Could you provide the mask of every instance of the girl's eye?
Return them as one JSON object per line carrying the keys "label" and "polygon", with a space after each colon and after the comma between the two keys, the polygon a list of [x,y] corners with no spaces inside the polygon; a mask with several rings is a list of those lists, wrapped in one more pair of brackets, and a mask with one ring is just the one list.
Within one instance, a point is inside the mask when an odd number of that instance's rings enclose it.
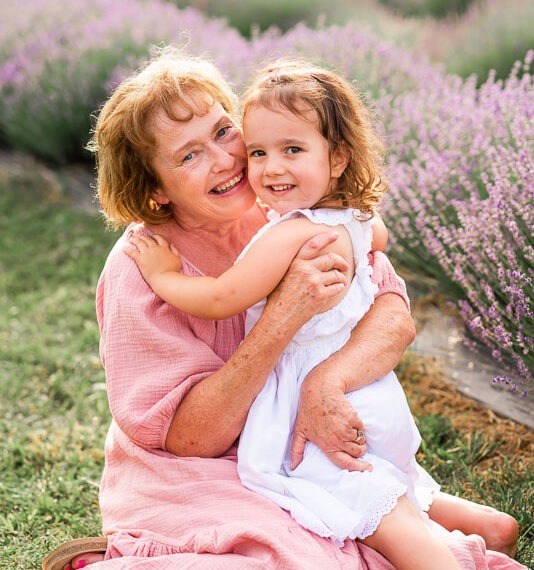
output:
{"label": "girl's eye", "polygon": [[300,152],[301,151],[300,147],[295,146],[291,146],[287,148],[287,153],[290,154],[295,154]]}
{"label": "girl's eye", "polygon": [[256,151],[252,151],[250,154],[251,157],[260,157],[265,155],[265,152],[261,150],[254,150]]}

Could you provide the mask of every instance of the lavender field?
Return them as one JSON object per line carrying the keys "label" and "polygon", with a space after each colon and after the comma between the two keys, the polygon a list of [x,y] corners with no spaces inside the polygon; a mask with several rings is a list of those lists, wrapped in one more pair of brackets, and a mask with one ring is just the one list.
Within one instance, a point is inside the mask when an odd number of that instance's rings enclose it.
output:
{"label": "lavender field", "polygon": [[373,106],[388,149],[387,176],[391,187],[381,209],[390,232],[390,256],[408,272],[434,279],[437,287],[455,303],[465,324],[467,342],[483,347],[510,372],[494,380],[530,398],[534,367],[533,279],[534,275],[534,98],[531,68],[534,51],[529,51],[504,80],[497,80],[491,75],[482,82],[448,74],[421,54],[403,49],[362,31],[356,23],[312,29],[300,24],[283,34],[274,30],[256,34],[248,41],[221,20],[211,20],[192,9],[181,10],[161,0],[70,1],[36,0],[21,6],[10,0],[0,5],[0,141],[4,146],[28,152],[55,163],[90,159],[84,148],[89,136],[91,117],[118,81],[147,58],[153,45],[178,44],[190,52],[211,57],[238,92],[243,89],[252,72],[266,59],[289,54],[304,56],[341,71],[358,85]]}

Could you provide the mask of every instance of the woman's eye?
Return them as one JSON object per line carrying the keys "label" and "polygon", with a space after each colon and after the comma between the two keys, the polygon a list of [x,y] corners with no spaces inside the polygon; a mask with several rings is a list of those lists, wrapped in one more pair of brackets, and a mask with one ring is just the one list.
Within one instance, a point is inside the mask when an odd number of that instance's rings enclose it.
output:
{"label": "woman's eye", "polygon": [[229,125],[218,130],[216,134],[217,137],[220,138],[224,137],[230,129],[231,128]]}
{"label": "woman's eye", "polygon": [[182,163],[187,162],[193,159],[193,152],[189,153],[183,158]]}
{"label": "woman's eye", "polygon": [[295,146],[291,146],[287,148],[287,153],[290,154],[295,154],[300,152],[301,151],[300,147]]}

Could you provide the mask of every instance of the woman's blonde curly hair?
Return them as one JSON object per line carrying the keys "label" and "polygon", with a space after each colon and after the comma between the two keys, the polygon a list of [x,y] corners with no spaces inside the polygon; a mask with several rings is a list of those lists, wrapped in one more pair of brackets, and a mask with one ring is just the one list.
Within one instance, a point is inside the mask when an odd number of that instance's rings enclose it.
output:
{"label": "woman's blonde curly hair", "polygon": [[[116,228],[127,225],[132,222],[143,221],[150,224],[161,224],[172,216],[170,205],[158,205],[151,197],[161,184],[152,165],[152,160],[157,147],[151,122],[156,114],[162,110],[173,120],[185,122],[195,114],[203,114],[215,103],[220,103],[229,114],[233,114],[238,105],[236,96],[216,68],[208,60],[187,55],[177,48],[168,47],[158,51],[142,68],[121,82],[99,112],[94,130],[87,148],[94,153],[96,162],[98,195],[103,212],[110,226]],[[175,109],[178,102],[181,114],[177,117]]]}
{"label": "woman's blonde curly hair", "polygon": [[384,158],[384,148],[374,128],[372,114],[354,87],[338,74],[301,59],[282,58],[270,64],[259,72],[244,94],[243,103],[244,116],[254,105],[262,105],[274,110],[281,107],[309,121],[309,111],[314,110],[317,114],[319,131],[328,142],[331,156],[335,150],[343,149],[347,153],[348,163],[335,188],[313,207],[353,207],[370,216],[374,215],[382,194],[388,187],[380,171]]}

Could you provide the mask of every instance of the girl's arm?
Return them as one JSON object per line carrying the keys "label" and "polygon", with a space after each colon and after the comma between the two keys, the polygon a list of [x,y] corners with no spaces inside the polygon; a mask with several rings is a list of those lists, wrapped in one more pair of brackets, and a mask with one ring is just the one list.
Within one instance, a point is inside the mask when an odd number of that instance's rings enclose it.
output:
{"label": "girl's arm", "polygon": [[[136,261],[143,276],[154,292],[166,302],[185,312],[208,319],[224,319],[244,311],[258,301],[268,296],[281,280],[301,246],[313,236],[331,228],[313,223],[305,218],[298,218],[285,221],[272,227],[259,238],[236,264],[217,278],[207,276],[197,277],[188,276],[180,273],[181,261],[178,254],[172,250],[167,241],[161,236],[138,235],[130,240],[134,247],[125,248],[126,253]],[[346,251],[346,240],[336,240],[331,249],[347,259],[351,253]],[[346,283],[346,277],[340,274],[339,283]]]}
{"label": "girl's arm", "polygon": [[381,217],[379,216],[375,216],[373,225],[372,226],[372,243],[371,247],[372,251],[385,251],[387,245],[388,239],[388,231]]}
{"label": "girl's arm", "polygon": [[[190,389],[175,411],[167,435],[165,448],[172,453],[181,456],[217,457],[224,453],[236,440],[244,426],[250,407],[282,352],[296,333],[313,315],[323,311],[333,295],[340,292],[335,284],[337,272],[348,270],[346,262],[334,253],[324,253],[325,247],[337,238],[331,230],[315,236],[302,247],[273,299],[269,298],[267,304],[258,321],[227,362],[218,370],[204,378]],[[196,353],[193,360],[190,356],[186,361],[197,361]],[[160,374],[159,366],[155,371]]]}

